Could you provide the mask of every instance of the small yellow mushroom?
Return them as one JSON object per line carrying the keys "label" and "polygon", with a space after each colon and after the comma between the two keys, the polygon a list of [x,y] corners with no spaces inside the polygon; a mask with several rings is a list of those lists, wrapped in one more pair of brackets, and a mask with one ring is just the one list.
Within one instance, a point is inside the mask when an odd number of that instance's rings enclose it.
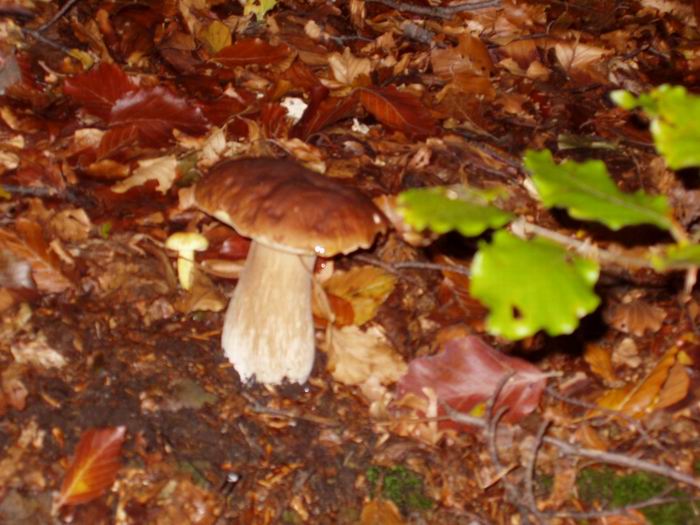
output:
{"label": "small yellow mushroom", "polygon": [[166,248],[173,250],[178,252],[177,269],[179,282],[182,288],[186,290],[190,290],[194,280],[194,269],[195,265],[194,256],[194,251],[202,251],[208,249],[208,241],[204,236],[196,232],[178,232],[169,236],[165,244]]}

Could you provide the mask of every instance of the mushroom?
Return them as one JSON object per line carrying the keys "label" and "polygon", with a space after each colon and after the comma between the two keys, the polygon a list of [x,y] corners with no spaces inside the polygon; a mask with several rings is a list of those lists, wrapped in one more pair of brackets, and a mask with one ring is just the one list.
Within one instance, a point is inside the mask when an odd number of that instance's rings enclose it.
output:
{"label": "mushroom", "polygon": [[181,287],[186,290],[190,290],[194,280],[194,269],[195,265],[194,258],[194,252],[208,249],[208,240],[202,235],[195,232],[177,232],[168,237],[165,244],[166,248],[176,251],[178,254],[177,265],[178,277]]}
{"label": "mushroom", "polygon": [[257,158],[225,161],[216,166],[195,186],[194,201],[197,207],[235,229],[239,234],[252,239],[250,250],[225,316],[222,337],[222,348],[244,382],[252,378],[266,384],[280,384],[286,377],[290,382],[305,383],[311,371],[315,353],[314,329],[311,305],[312,278],[316,256],[328,257],[370,247],[376,235],[386,230],[386,220],[370,199],[356,189],[329,179],[288,160]]}

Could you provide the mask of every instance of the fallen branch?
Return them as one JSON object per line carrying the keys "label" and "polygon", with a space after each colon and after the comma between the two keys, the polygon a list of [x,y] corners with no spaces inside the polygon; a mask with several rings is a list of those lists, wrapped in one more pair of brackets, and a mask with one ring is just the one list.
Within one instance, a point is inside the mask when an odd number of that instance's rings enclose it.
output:
{"label": "fallen branch", "polygon": [[445,6],[438,6],[434,7],[428,6],[422,6],[389,0],[366,0],[371,3],[379,3],[400,11],[415,14],[436,18],[447,19],[451,19],[457,14],[464,12],[475,11],[483,9],[501,7],[501,0],[486,0],[475,2]]}

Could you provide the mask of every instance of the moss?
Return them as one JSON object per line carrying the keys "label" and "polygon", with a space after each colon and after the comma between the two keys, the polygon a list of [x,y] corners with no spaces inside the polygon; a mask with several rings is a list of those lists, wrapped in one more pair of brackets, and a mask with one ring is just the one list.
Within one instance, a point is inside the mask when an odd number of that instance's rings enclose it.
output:
{"label": "moss", "polygon": [[[580,472],[577,479],[577,488],[580,499],[587,503],[597,502],[602,508],[616,508],[645,501],[654,497],[662,496],[666,497],[689,498],[688,494],[678,489],[665,478],[641,472],[619,475],[610,468],[595,469],[589,468]],[[658,505],[639,509],[652,525],[700,525],[700,519],[694,514],[692,506],[689,502],[682,501]]]}
{"label": "moss", "polygon": [[370,490],[373,497],[379,492],[386,499],[393,501],[403,513],[419,510],[426,510],[433,507],[433,501],[423,493],[423,480],[418,474],[403,466],[387,467],[372,466],[365,473],[370,486]]}

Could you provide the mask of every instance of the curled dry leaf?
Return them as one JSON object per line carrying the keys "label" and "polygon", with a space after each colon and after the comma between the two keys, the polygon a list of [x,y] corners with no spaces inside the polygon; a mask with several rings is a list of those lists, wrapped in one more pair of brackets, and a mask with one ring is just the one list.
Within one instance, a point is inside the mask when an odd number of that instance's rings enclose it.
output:
{"label": "curled dry leaf", "polygon": [[130,177],[114,185],[111,189],[116,193],[124,193],[134,187],[144,185],[148,180],[153,180],[157,181],[157,190],[164,194],[171,188],[177,174],[177,160],[174,155],[167,156],[139,161],[139,166]]}
{"label": "curled dry leaf", "polygon": [[666,318],[666,313],[663,309],[642,300],[634,300],[616,305],[610,308],[605,314],[605,320],[614,328],[625,333],[629,333],[639,337],[643,336],[647,332],[656,332],[660,329],[664,319]]}
{"label": "curled dry leaf", "polygon": [[335,380],[348,385],[355,385],[362,384],[372,378],[383,384],[393,383],[406,372],[406,366],[401,356],[396,353],[387,341],[382,329],[376,326],[364,331],[355,326],[347,326],[340,329],[332,328],[326,344],[326,351],[328,355],[328,368]]}
{"label": "curled dry leaf", "polygon": [[[691,363],[686,353],[675,346],[667,351],[648,374],[638,383],[615,389],[609,390],[597,399],[597,403],[600,407],[619,411],[626,415],[633,417],[641,417],[645,414],[674,404],[681,401],[687,396],[690,382],[685,366]],[[598,415],[598,411],[594,409],[587,414],[591,417]]]}
{"label": "curled dry leaf", "polygon": [[584,359],[589,365],[592,372],[606,381],[613,382],[617,379],[614,370],[612,362],[611,354],[609,350],[595,343],[587,344],[584,351]]}
{"label": "curled dry leaf", "polygon": [[[44,238],[42,227],[37,223],[23,218],[15,220],[15,231],[0,228],[0,251],[5,251],[11,253],[14,259],[26,261],[31,267],[32,277],[39,291],[50,293],[60,293],[73,285],[61,271],[58,258],[50,249]],[[21,265],[15,265],[13,271],[23,272]]]}
{"label": "curled dry leaf", "polygon": [[324,284],[324,289],[331,294],[350,303],[354,314],[352,323],[359,326],[373,319],[380,307],[393,291],[396,281],[396,277],[385,270],[374,266],[359,266],[347,271],[336,271]]}
{"label": "curled dry leaf", "polygon": [[66,505],[75,505],[89,502],[99,497],[107,491],[113,484],[120,466],[120,460],[121,448],[125,438],[126,426],[98,429],[91,429],[84,432],[76,448],[75,455],[62,483],[57,503],[57,508]]}
{"label": "curled dry leaf", "polygon": [[410,394],[423,397],[425,388],[433,388],[439,401],[446,403],[458,411],[468,413],[494,396],[499,383],[508,375],[513,374],[503,387],[494,407],[495,412],[504,406],[508,409],[503,419],[508,422],[516,422],[534,410],[538,405],[545,386],[547,376],[536,367],[525,360],[500,353],[475,336],[457,336],[442,341],[442,350],[437,355],[415,359],[409,365],[409,369],[405,376],[401,378],[397,386],[399,396]]}

